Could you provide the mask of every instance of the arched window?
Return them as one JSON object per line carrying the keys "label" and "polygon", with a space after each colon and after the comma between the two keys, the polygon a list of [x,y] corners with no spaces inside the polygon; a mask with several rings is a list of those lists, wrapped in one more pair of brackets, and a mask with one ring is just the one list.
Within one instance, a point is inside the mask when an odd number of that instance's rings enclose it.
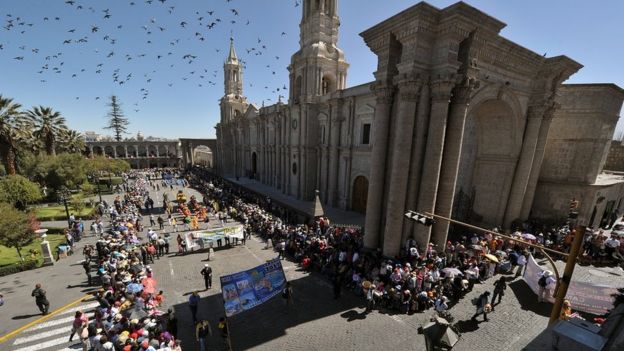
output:
{"label": "arched window", "polygon": [[332,92],[335,91],[335,85],[333,79],[329,76],[324,76],[322,79],[322,87],[321,91],[322,95],[324,95]]}
{"label": "arched window", "polygon": [[324,9],[326,15],[331,15],[332,13],[333,8],[332,7],[332,1],[330,0],[325,0]]}

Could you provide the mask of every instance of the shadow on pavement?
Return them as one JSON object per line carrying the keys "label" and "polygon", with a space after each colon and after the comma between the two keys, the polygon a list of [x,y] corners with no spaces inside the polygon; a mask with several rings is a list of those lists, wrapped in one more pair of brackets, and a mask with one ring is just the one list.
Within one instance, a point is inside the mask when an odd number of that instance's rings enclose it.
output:
{"label": "shadow on pavement", "polygon": [[359,312],[355,310],[350,310],[341,314],[341,317],[347,319],[347,322],[351,322],[355,320],[362,320],[366,318],[367,317],[367,313],[365,311]]}
{"label": "shadow on pavement", "polygon": [[20,315],[12,317],[11,319],[16,320],[26,319],[37,316],[42,316],[42,314],[40,313],[35,313],[37,314]]}
{"label": "shadow on pavement", "polygon": [[[348,294],[334,301],[331,285],[327,283],[319,285],[319,280],[325,280],[322,276],[313,274],[302,278],[292,281],[294,303],[290,306],[286,306],[285,300],[279,295],[259,306],[229,318],[230,331],[233,350],[247,350],[286,335],[288,329],[314,320],[341,313],[348,321],[367,318],[364,313],[359,313],[353,309],[361,304],[361,299]],[[199,320],[209,320],[214,335],[208,341],[211,349],[227,350],[227,346],[219,334],[218,326],[219,318],[225,316],[218,278],[213,287],[208,291],[211,295],[201,298],[197,316]],[[173,307],[178,320],[178,338],[183,341],[182,349],[194,350],[199,349],[195,339],[191,313],[187,303],[180,303]]]}
{"label": "shadow on pavement", "polygon": [[518,279],[507,286],[511,289],[515,295],[523,310],[531,311],[542,316],[549,317],[551,313],[552,305],[549,303],[540,303],[537,301],[537,297],[529,287],[522,279]]}
{"label": "shadow on pavement", "polygon": [[475,331],[479,329],[479,325],[480,321],[476,321],[469,319],[468,320],[464,320],[456,322],[454,325],[460,333],[466,333]]}

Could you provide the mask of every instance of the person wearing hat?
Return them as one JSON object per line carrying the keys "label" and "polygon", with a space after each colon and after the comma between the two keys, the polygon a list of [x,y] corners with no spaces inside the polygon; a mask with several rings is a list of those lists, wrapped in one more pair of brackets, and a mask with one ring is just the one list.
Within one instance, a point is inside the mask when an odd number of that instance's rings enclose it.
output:
{"label": "person wearing hat", "polygon": [[559,319],[563,321],[569,321],[573,313],[571,308],[571,304],[569,300],[564,300],[562,308],[560,314]]}
{"label": "person wearing hat", "polygon": [[204,279],[205,285],[205,290],[211,289],[212,283],[212,268],[208,265],[210,264],[205,264],[203,269],[202,269],[200,273],[201,273]]}
{"label": "person wearing hat", "polygon": [[474,315],[473,315],[471,319],[472,321],[476,321],[477,316],[478,316],[483,313],[484,317],[484,321],[488,321],[487,315],[488,309],[486,305],[488,305],[490,292],[489,291],[485,291],[485,292],[478,297],[479,298],[474,299],[473,303],[476,307],[476,311]]}

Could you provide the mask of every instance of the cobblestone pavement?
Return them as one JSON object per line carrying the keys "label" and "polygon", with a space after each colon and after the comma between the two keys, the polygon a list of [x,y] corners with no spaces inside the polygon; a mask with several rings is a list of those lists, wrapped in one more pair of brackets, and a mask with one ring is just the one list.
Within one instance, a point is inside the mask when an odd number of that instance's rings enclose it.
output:
{"label": "cobblestone pavement", "polygon": [[[409,315],[376,310],[366,314],[364,310],[364,299],[346,291],[339,300],[334,301],[331,286],[323,275],[303,272],[292,262],[286,259],[283,263],[288,280],[292,282],[295,304],[287,307],[280,297],[229,319],[233,350],[375,350],[425,350],[424,339],[416,330],[428,321],[433,312]],[[197,350],[190,311],[186,302],[190,293],[195,290],[200,291],[201,300],[198,318],[210,320],[214,334],[210,341],[210,350],[227,350],[227,344],[218,336],[217,321],[224,314],[220,292],[219,276],[251,268],[277,256],[272,249],[267,249],[260,239],[254,237],[245,244],[216,250],[215,259],[208,263],[207,254],[201,252],[178,256],[172,253],[155,261],[152,266],[160,289],[164,290],[166,299],[164,308],[173,308],[179,317],[178,332],[185,350]],[[470,318],[475,310],[469,301],[484,291],[493,289],[493,279],[474,286],[474,290],[451,309],[457,328],[463,333],[454,351],[491,350],[541,350],[548,341],[530,344],[533,339],[545,329],[550,311],[550,304],[537,304],[535,296],[521,279],[510,280],[504,300],[489,317],[490,322],[472,322]],[[60,261],[54,266],[7,277],[0,278],[0,289],[7,301],[0,315],[0,333],[4,334],[39,317],[30,292],[35,281],[41,281],[47,289],[53,309],[76,299],[89,290],[85,283],[85,275],[78,262],[82,257],[74,256]],[[0,345],[0,349],[20,351],[76,349],[79,345],[67,343],[71,313],[66,312],[29,329]],[[200,270],[206,262],[213,268],[213,288],[205,292]],[[86,301],[80,305],[89,311],[92,302]],[[211,226],[217,225],[213,219]],[[185,189],[187,194],[193,190]]]}

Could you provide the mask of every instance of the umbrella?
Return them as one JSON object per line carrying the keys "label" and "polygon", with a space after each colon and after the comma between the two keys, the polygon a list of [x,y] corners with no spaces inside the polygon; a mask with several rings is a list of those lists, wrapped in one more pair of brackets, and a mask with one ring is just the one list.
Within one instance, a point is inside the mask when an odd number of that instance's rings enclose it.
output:
{"label": "umbrella", "polygon": [[128,319],[132,320],[133,319],[139,319],[139,320],[148,316],[148,315],[146,312],[139,308],[132,308],[128,317]]}
{"label": "umbrella", "polygon": [[473,244],[475,245],[471,245],[470,248],[474,250],[479,250],[477,251],[483,250],[483,247],[479,245]]}
{"label": "umbrella", "polygon": [[533,235],[529,233],[526,233],[522,234],[522,237],[528,240],[536,240],[537,238]]}
{"label": "umbrella", "polygon": [[151,294],[155,293],[155,291],[157,283],[155,279],[151,278],[145,278],[142,280],[142,284],[144,287],[144,292]]}
{"label": "umbrella", "polygon": [[498,258],[494,255],[490,254],[486,254],[483,256],[489,260],[496,263],[500,263],[499,262]]}
{"label": "umbrella", "polygon": [[450,276],[463,275],[463,274],[459,269],[451,267],[448,267],[441,270],[444,272],[446,276]]}
{"label": "umbrella", "polygon": [[126,287],[126,291],[133,294],[139,292],[143,290],[143,285],[136,283],[131,283]]}

